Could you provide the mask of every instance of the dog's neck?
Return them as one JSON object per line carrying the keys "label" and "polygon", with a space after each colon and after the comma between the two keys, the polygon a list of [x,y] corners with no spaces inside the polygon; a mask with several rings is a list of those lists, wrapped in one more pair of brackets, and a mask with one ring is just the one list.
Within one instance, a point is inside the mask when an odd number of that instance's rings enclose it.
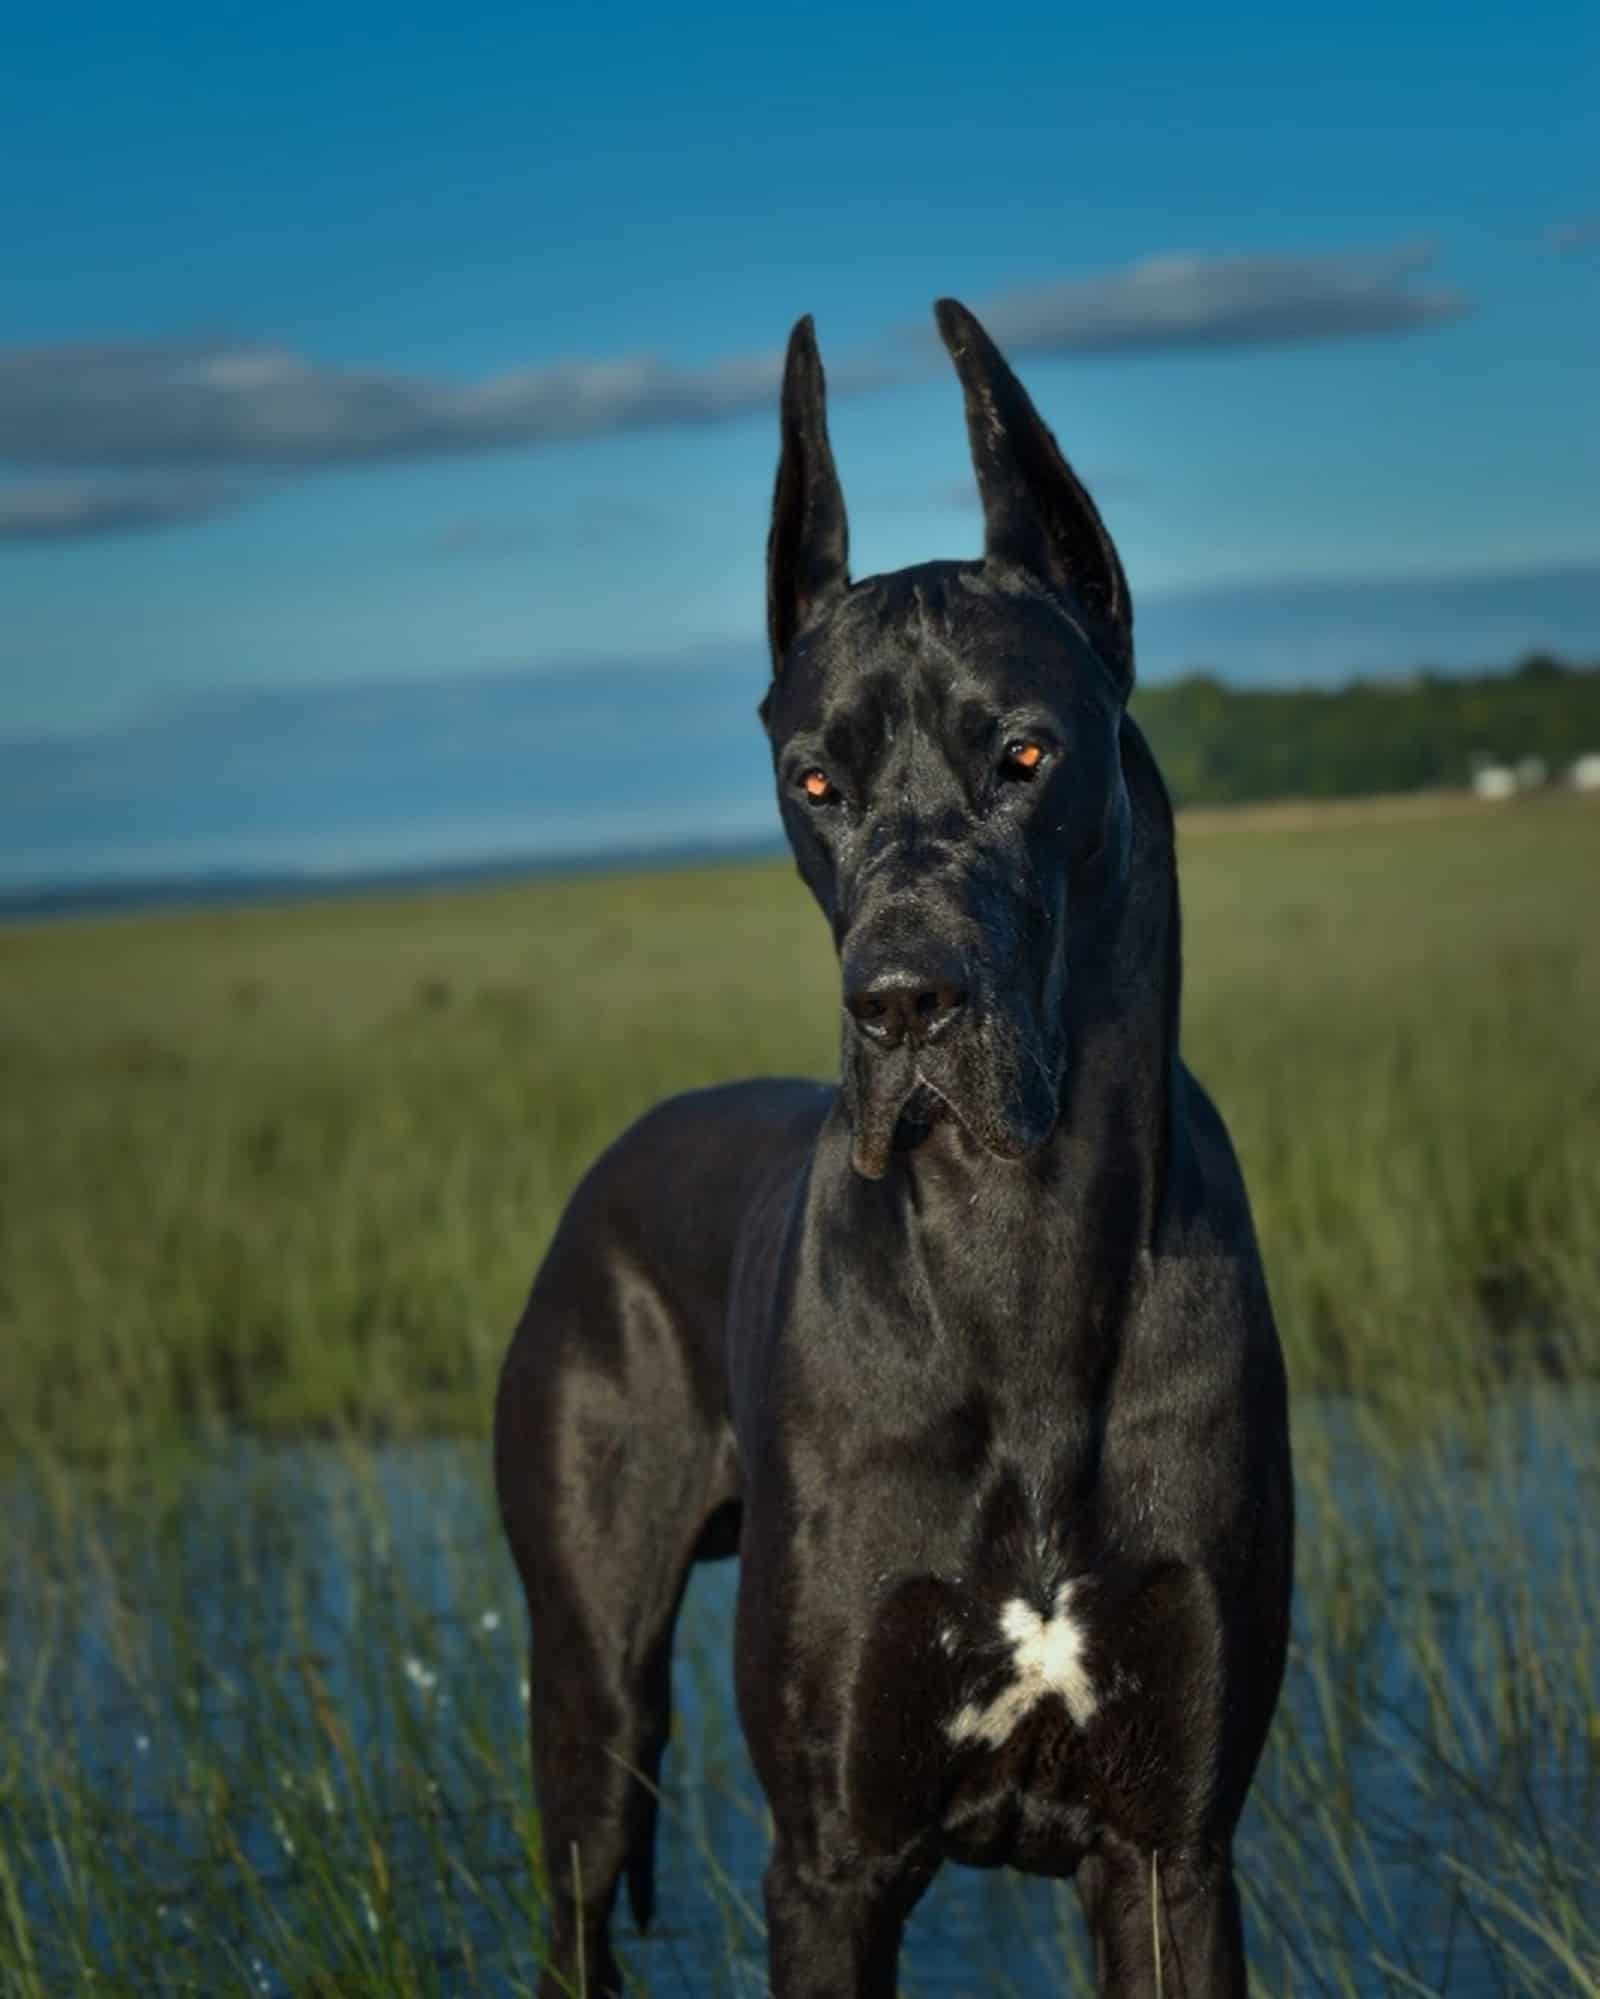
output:
{"label": "dog's neck", "polygon": [[1133,811],[1133,851],[1127,892],[1104,935],[1075,968],[1076,1001],[1069,997],[1074,1042],[1057,1130],[1046,1152],[1061,1144],[1089,1184],[1106,1180],[1119,1204],[1134,1196],[1135,1212],[1127,1217],[1142,1244],[1151,1240],[1165,1195],[1177,1064],[1181,994],[1181,925],[1173,818],[1168,793],[1138,726],[1124,719],[1121,757]]}

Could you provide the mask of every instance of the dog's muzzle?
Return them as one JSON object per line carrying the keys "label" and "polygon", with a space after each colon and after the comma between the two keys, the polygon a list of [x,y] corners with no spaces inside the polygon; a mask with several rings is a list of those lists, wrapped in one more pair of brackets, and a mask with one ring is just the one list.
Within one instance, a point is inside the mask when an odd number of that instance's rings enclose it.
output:
{"label": "dog's muzzle", "polygon": [[843,1002],[847,1020],[843,1058],[846,1106],[852,1130],[852,1164],[867,1179],[883,1178],[896,1145],[908,1142],[901,1116],[920,1129],[928,1123],[917,1110],[955,1118],[983,1149],[1000,1158],[1019,1158],[1044,1140],[1054,1123],[1062,1051],[1044,1046],[1031,1022],[985,1000],[976,971],[953,947],[931,943],[908,949],[903,942],[884,951],[846,950],[843,967]]}

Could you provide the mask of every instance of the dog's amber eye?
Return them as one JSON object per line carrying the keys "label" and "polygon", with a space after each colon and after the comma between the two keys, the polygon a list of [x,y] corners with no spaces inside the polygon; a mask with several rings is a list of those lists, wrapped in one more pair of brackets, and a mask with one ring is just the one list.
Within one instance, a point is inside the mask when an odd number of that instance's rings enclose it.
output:
{"label": "dog's amber eye", "polygon": [[1006,744],[1002,766],[1004,774],[1011,777],[1031,778],[1036,774],[1044,759],[1045,751],[1041,743],[1028,739],[1016,739]]}
{"label": "dog's amber eye", "polygon": [[800,780],[802,789],[808,800],[815,804],[826,804],[838,797],[836,788],[821,770],[814,768],[805,772]]}

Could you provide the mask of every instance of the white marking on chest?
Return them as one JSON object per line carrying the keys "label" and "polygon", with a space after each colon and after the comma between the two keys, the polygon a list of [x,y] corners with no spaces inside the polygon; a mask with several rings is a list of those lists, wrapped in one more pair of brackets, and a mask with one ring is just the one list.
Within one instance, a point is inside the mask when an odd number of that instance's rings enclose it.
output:
{"label": "white marking on chest", "polygon": [[1031,1708],[1049,1695],[1061,1697],[1074,1724],[1084,1727],[1098,1709],[1098,1695],[1084,1663],[1086,1631],[1070,1610],[1075,1585],[1069,1581],[1057,1589],[1052,1616],[1043,1617],[1021,1598],[1009,1601],[999,1615],[1000,1630],[1012,1648],[1013,1681],[985,1704],[967,1702],[946,1726],[950,1739],[958,1743],[977,1741],[999,1748]]}

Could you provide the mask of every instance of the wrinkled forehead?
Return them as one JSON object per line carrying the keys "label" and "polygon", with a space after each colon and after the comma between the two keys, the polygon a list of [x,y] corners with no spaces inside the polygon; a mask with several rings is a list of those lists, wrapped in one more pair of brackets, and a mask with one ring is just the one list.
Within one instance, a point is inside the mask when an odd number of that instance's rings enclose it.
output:
{"label": "wrinkled forehead", "polygon": [[1076,720],[1113,713],[1121,706],[1114,681],[1086,633],[1066,608],[1034,592],[1004,588],[977,565],[935,564],[865,580],[852,588],[833,613],[793,647],[773,688],[770,723],[777,738],[830,728],[867,710],[882,726],[942,729],[959,716],[1054,715],[1065,729]]}

